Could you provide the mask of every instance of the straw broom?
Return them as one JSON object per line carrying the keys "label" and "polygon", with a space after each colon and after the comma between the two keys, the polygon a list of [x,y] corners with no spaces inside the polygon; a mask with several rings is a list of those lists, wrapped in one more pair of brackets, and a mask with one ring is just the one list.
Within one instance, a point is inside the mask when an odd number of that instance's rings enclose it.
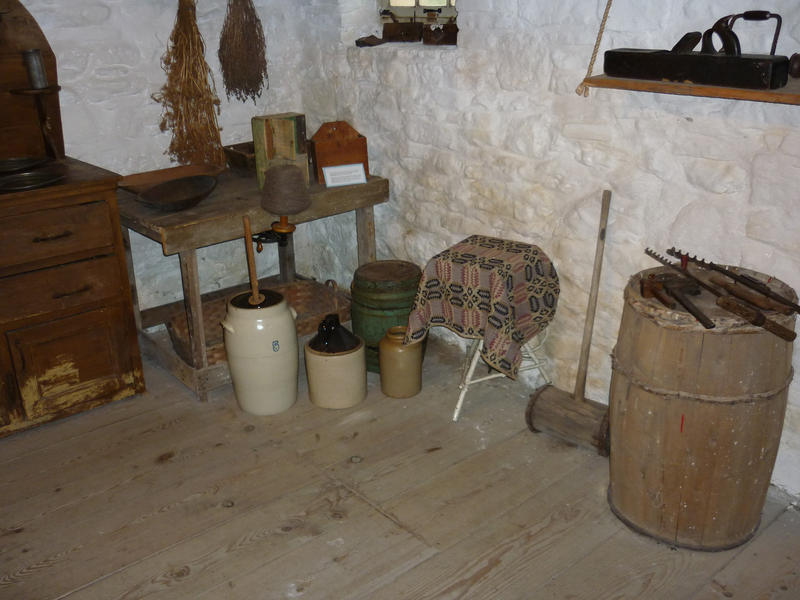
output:
{"label": "straw broom", "polygon": [[167,49],[162,58],[162,67],[168,78],[159,93],[153,95],[153,99],[163,105],[160,131],[170,130],[173,137],[166,153],[181,164],[204,164],[225,166],[225,159],[217,118],[220,102],[217,97],[212,73],[204,58],[205,46],[197,26],[195,0],[179,0],[178,11]]}
{"label": "straw broom", "polygon": [[228,0],[227,11],[221,34],[218,55],[227,97],[233,96],[243,102],[250,98],[256,103],[256,97],[260,97],[265,84],[268,88],[268,80],[265,38],[261,22],[251,0]]}

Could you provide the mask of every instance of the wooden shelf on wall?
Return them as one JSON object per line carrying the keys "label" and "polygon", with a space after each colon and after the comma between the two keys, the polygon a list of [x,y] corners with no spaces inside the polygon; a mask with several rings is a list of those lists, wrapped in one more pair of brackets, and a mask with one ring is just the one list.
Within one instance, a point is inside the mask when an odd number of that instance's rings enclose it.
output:
{"label": "wooden shelf on wall", "polygon": [[584,79],[584,84],[588,87],[659,93],[705,97],[733,99],[796,105],[800,105],[800,79],[790,79],[785,87],[774,90],[759,90],[676,82],[633,79],[611,77],[604,75],[596,75]]}

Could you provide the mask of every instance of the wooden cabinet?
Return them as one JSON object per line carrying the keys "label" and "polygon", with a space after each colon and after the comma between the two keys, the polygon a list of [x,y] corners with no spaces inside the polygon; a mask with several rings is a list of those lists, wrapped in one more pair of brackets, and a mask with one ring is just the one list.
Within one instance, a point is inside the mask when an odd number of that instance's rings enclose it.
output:
{"label": "wooden cabinet", "polygon": [[145,391],[116,200],[117,175],[69,158],[57,162],[65,177],[57,184],[39,189],[0,194],[0,436]]}

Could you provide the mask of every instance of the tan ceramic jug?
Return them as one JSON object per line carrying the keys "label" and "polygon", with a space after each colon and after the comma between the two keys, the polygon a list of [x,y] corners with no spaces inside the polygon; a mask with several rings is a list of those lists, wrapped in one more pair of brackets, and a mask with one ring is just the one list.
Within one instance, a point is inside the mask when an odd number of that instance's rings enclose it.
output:
{"label": "tan ceramic jug", "polygon": [[318,334],[305,345],[305,362],[309,388],[309,395],[313,404],[322,408],[335,409],[351,408],[366,398],[367,390],[365,347],[364,340],[353,334],[342,325],[337,314],[329,314],[319,325]]}
{"label": "tan ceramic jug", "polygon": [[422,358],[422,342],[403,344],[406,332],[406,326],[394,326],[389,329],[379,343],[378,349],[380,369],[381,388],[383,393],[387,396],[395,398],[405,398],[413,396],[420,392],[421,388]]}

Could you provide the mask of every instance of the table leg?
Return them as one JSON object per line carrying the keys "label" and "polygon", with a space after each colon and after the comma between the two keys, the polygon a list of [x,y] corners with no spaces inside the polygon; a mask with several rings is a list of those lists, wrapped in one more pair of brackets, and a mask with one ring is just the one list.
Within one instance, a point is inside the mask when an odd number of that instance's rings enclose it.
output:
{"label": "table leg", "polygon": [[374,211],[372,206],[368,206],[356,209],[356,224],[358,259],[358,265],[360,266],[367,263],[376,261],[376,245],[375,234]]}
{"label": "table leg", "polygon": [[[179,253],[184,302],[186,312],[191,353],[192,365],[193,369],[202,369],[208,366],[199,281],[199,274],[196,251],[191,249]],[[202,385],[198,385],[201,389],[196,390],[200,401],[207,401],[207,391]]]}
{"label": "table leg", "polygon": [[136,284],[134,267],[129,230],[123,226],[121,229],[128,276],[130,287],[133,313],[137,331],[142,331],[142,322],[137,289]]}

